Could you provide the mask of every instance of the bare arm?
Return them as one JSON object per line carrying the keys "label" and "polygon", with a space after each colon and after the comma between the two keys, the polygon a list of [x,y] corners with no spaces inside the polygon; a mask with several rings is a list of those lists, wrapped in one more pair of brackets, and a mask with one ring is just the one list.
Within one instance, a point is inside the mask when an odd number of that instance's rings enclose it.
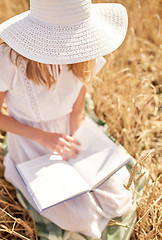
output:
{"label": "bare arm", "polygon": [[[29,125],[22,124],[13,118],[4,114],[0,111],[0,129],[1,129],[7,132],[11,132],[15,134],[17,134],[35,141],[39,141],[41,137],[42,131],[42,130],[28,126]],[[2,106],[6,93],[7,92],[0,92],[0,108],[1,110]]]}
{"label": "bare arm", "polygon": [[[9,132],[28,138],[37,142],[41,144],[47,148],[57,152],[66,160],[68,160],[68,157],[61,151],[62,149],[64,153],[65,152],[70,156],[75,157],[78,152],[78,150],[74,147],[73,147],[71,143],[79,144],[71,137],[60,133],[52,133],[46,132],[40,129],[35,128],[21,123],[15,119],[2,113],[2,111],[0,111],[0,129]],[[1,110],[2,106],[6,93],[7,92],[0,92],[0,108]]]}
{"label": "bare arm", "polygon": [[78,97],[73,106],[73,109],[70,115],[70,135],[72,136],[74,133],[78,128],[80,126],[84,119],[84,104],[85,100],[86,88],[87,87],[83,86],[80,92]]}

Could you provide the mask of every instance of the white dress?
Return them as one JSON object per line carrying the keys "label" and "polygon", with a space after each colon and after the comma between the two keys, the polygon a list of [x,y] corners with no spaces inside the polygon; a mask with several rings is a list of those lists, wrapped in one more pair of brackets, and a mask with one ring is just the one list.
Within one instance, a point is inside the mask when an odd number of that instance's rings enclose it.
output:
{"label": "white dress", "polygon": [[[40,213],[34,202],[16,171],[15,164],[35,158],[51,151],[36,142],[12,133],[8,133],[8,153],[4,159],[5,173],[5,178],[21,191],[32,206],[42,215],[62,228],[66,230],[77,232],[96,238],[100,237],[102,232],[111,218],[123,215],[131,208],[132,200],[132,192],[126,190],[123,186],[123,180],[128,179],[129,174],[125,166],[115,174],[98,189],[92,193],[87,193],[46,210]],[[25,77],[25,62],[21,62],[21,69],[16,67],[11,61],[9,55],[10,47],[2,45],[0,47],[0,92],[8,91],[6,99],[9,115],[16,119],[20,122],[50,132],[55,132],[69,134],[69,114],[72,110],[73,104],[77,98],[83,84],[70,70],[69,72],[67,65],[62,65],[60,74],[58,76],[53,65],[54,74],[57,79],[56,84],[52,86],[50,90],[45,87],[40,85],[36,85]],[[96,74],[105,63],[104,58],[99,58],[96,62]]]}

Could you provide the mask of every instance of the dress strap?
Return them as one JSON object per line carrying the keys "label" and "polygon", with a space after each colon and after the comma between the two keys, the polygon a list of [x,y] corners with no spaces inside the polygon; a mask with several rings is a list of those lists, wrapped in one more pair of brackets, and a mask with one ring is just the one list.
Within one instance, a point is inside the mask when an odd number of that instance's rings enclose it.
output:
{"label": "dress strap", "polygon": [[18,60],[19,66],[23,74],[22,82],[24,86],[26,94],[26,95],[28,102],[29,105],[32,113],[35,120],[39,122],[41,119],[40,114],[39,107],[36,96],[35,91],[34,92],[32,81],[29,80],[26,75],[26,68],[25,63],[20,57]]}

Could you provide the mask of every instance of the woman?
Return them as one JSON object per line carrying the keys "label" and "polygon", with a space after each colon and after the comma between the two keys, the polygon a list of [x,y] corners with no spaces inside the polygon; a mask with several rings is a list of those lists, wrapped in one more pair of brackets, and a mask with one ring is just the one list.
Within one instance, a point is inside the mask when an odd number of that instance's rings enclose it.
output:
{"label": "woman", "polygon": [[15,165],[21,162],[30,160],[50,152],[57,151],[66,161],[71,157],[75,157],[79,154],[78,147],[79,143],[73,138],[73,134],[77,130],[84,119],[83,109],[86,90],[85,83],[88,81],[98,72],[105,62],[103,56],[113,51],[120,46],[124,39],[127,28],[127,14],[125,8],[119,4],[91,4],[91,0],[48,0],[46,3],[42,0],[31,0],[31,10],[12,18],[0,25],[0,36],[5,43],[0,46],[0,107],[6,98],[8,108],[9,116],[4,115],[1,111],[0,118],[0,128],[8,133],[8,153],[5,158],[4,162],[5,168],[5,178],[21,191],[30,204],[42,215],[62,228],[71,231],[80,233],[97,238],[100,238],[102,232],[111,218],[120,216],[130,210],[132,199],[132,193],[126,190],[123,186],[123,180],[129,177],[129,174],[125,167],[115,174],[94,193],[88,193],[40,212],[26,189],[15,168]]}

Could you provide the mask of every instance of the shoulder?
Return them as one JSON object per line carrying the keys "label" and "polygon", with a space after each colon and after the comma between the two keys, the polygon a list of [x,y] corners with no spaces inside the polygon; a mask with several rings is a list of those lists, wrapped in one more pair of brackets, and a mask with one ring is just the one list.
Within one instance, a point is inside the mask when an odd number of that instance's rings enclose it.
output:
{"label": "shoulder", "polygon": [[17,55],[15,51],[10,47],[6,44],[4,43],[0,45],[0,63],[3,65],[13,66],[15,65],[14,61],[15,61]]}
{"label": "shoulder", "polygon": [[13,63],[11,59],[11,51],[12,51],[10,47],[9,46],[5,44],[1,44],[0,47],[0,64],[4,65],[9,64],[7,65],[12,65]]}
{"label": "shoulder", "polygon": [[0,91],[6,91],[10,89],[12,85],[12,83],[16,69],[16,66],[11,59],[11,49],[8,45],[4,44],[1,44],[0,47]]}
{"label": "shoulder", "polygon": [[11,48],[6,44],[4,43],[3,42],[0,46],[0,57],[4,57],[7,53],[8,56],[10,53]]}

